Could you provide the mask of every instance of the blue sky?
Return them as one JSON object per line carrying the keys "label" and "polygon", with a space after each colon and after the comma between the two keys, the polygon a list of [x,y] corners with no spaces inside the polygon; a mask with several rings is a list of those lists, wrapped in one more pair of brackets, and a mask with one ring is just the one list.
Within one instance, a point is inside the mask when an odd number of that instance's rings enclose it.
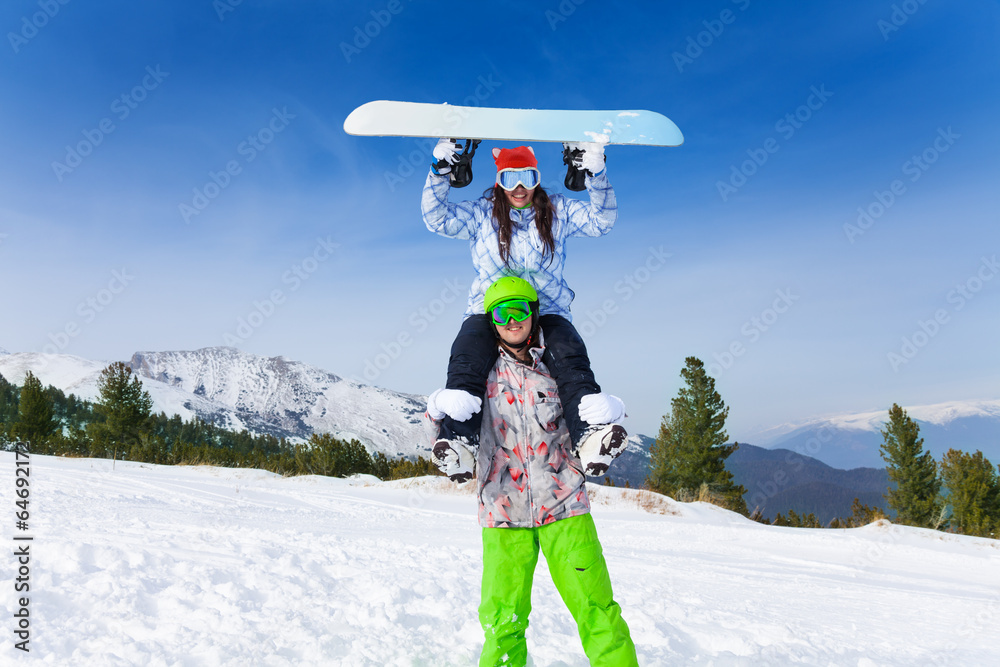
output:
{"label": "blue sky", "polygon": [[[515,2],[498,7],[484,3],[415,1],[102,3],[17,0],[0,9],[0,346],[10,351],[56,351],[96,359],[128,359],[134,351],[192,349],[229,343],[256,354],[281,355],[396,390],[424,394],[443,384],[448,350],[460,323],[471,272],[468,245],[427,233],[418,214],[428,150],[419,139],[348,137],[341,126],[351,109],[374,98],[520,108],[651,109],[671,117],[686,135],[682,148],[608,147],[608,171],[621,213],[611,235],[571,243],[567,265],[576,325],[585,334],[599,382],[629,405],[631,430],[654,435],[678,388],[685,356],[698,356],[709,366],[730,412],[729,437],[752,442],[758,429],[823,414],[999,396],[1000,285],[997,176],[1000,7],[994,2],[763,3],[750,0],[683,3]],[[561,184],[560,147],[536,145],[544,182]],[[495,168],[482,148],[473,185],[454,196],[472,199],[491,183]]]}

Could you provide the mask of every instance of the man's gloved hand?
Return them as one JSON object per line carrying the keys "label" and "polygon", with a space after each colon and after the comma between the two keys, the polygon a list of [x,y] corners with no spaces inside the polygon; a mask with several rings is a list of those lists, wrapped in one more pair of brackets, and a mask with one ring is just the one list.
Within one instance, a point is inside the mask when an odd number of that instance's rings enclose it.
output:
{"label": "man's gloved hand", "polygon": [[428,397],[427,410],[428,415],[435,421],[440,421],[446,415],[457,421],[466,421],[481,409],[481,399],[470,394],[464,390],[438,389]]}
{"label": "man's gloved hand", "polygon": [[440,175],[445,175],[450,173],[454,164],[459,160],[459,149],[460,145],[458,139],[446,138],[441,138],[431,153],[436,161],[431,165],[435,172]]}
{"label": "man's gloved hand", "polygon": [[440,471],[448,476],[452,482],[465,482],[472,479],[475,462],[473,454],[463,442],[456,440],[447,440],[443,439],[436,442],[432,451],[433,461]]}
{"label": "man's gloved hand", "polygon": [[579,408],[580,418],[591,424],[605,424],[620,423],[626,415],[624,404],[620,398],[606,393],[600,393],[587,395],[581,398]]}

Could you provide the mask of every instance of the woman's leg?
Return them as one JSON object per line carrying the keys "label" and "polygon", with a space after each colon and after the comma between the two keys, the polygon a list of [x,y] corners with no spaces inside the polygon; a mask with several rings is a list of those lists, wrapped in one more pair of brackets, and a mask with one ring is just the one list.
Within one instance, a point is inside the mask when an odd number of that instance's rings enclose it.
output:
{"label": "woman's leg", "polygon": [[580,445],[580,439],[588,425],[579,417],[579,406],[581,397],[601,391],[592,371],[585,344],[573,325],[566,319],[558,315],[541,315],[540,322],[544,335],[545,349],[543,360],[556,382],[558,387],[564,414],[574,447]]}
{"label": "woman's leg", "polygon": [[[463,390],[484,400],[488,376],[498,357],[498,345],[489,317],[485,315],[471,315],[465,319],[460,330],[452,346],[447,375],[446,388]],[[482,416],[481,409],[468,420],[459,422],[447,417],[442,421],[441,437],[463,436],[471,443],[478,443]]]}

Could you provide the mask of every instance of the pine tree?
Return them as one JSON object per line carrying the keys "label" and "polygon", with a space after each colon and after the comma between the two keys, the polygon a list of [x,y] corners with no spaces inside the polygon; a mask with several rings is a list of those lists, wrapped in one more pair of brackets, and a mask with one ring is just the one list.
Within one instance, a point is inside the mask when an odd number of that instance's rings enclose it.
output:
{"label": "pine tree", "polygon": [[20,392],[18,412],[18,418],[13,427],[13,434],[15,438],[29,442],[34,451],[38,451],[56,431],[58,424],[53,412],[53,403],[47,394],[40,381],[32,372],[28,371]]}
{"label": "pine tree", "polygon": [[0,444],[4,444],[4,441],[12,436],[13,425],[17,420],[18,411],[19,393],[16,386],[9,383],[0,373]]}
{"label": "pine tree", "polygon": [[992,463],[979,451],[972,455],[951,448],[943,457],[940,464],[942,482],[948,493],[947,499],[951,509],[951,526],[963,534],[988,537],[993,535],[993,531],[1000,526],[1000,480]]}
{"label": "pine tree", "polygon": [[843,521],[847,527],[863,527],[880,520],[884,519],[885,515],[879,507],[871,507],[861,502],[859,498],[855,497],[852,504],[852,516],[848,519]]}
{"label": "pine tree", "polygon": [[703,362],[695,357],[688,357],[681,372],[685,385],[671,403],[671,414],[663,418],[658,436],[650,451],[650,471],[647,483],[651,489],[674,497],[697,494],[704,484],[712,493],[721,498],[723,506],[746,515],[747,509],[743,496],[746,492],[745,488],[733,483],[732,474],[725,469],[725,461],[738,447],[738,442],[728,446],[725,422],[728,415],[728,408],[716,390],[714,379],[706,374]]}
{"label": "pine tree", "polygon": [[140,379],[132,375],[131,369],[122,362],[114,362],[102,371],[98,382],[99,400],[94,407],[96,412],[104,420],[90,424],[90,430],[97,446],[111,447],[113,459],[117,459],[118,452],[127,450],[140,442],[140,435],[149,430],[152,405],[152,400],[148,392],[144,390]]}
{"label": "pine tree", "polygon": [[930,453],[923,450],[923,438],[919,438],[919,426],[895,403],[889,411],[889,420],[882,432],[884,441],[880,448],[880,455],[886,463],[890,483],[896,486],[889,488],[885,496],[889,509],[896,511],[896,521],[902,524],[923,527],[934,527],[941,511],[938,495],[941,483],[937,476],[937,466]]}

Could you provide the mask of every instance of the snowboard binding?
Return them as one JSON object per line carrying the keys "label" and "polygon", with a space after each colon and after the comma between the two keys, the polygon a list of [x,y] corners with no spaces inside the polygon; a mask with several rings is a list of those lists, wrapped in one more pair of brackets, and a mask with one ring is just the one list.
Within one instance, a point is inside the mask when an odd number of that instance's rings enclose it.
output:
{"label": "snowboard binding", "polygon": [[563,157],[563,161],[568,167],[566,176],[564,182],[565,187],[569,190],[577,192],[585,190],[585,180],[587,172],[579,166],[582,161],[583,150],[579,148],[572,149],[564,144]]}
{"label": "snowboard binding", "polygon": [[[443,160],[434,166],[438,168],[450,167],[450,171],[447,172],[449,176],[451,187],[457,188],[461,188],[470,184],[473,178],[471,164],[477,148],[481,140],[466,139],[465,144],[461,151],[457,156],[458,160],[449,165]],[[454,140],[457,145],[459,140]]]}

